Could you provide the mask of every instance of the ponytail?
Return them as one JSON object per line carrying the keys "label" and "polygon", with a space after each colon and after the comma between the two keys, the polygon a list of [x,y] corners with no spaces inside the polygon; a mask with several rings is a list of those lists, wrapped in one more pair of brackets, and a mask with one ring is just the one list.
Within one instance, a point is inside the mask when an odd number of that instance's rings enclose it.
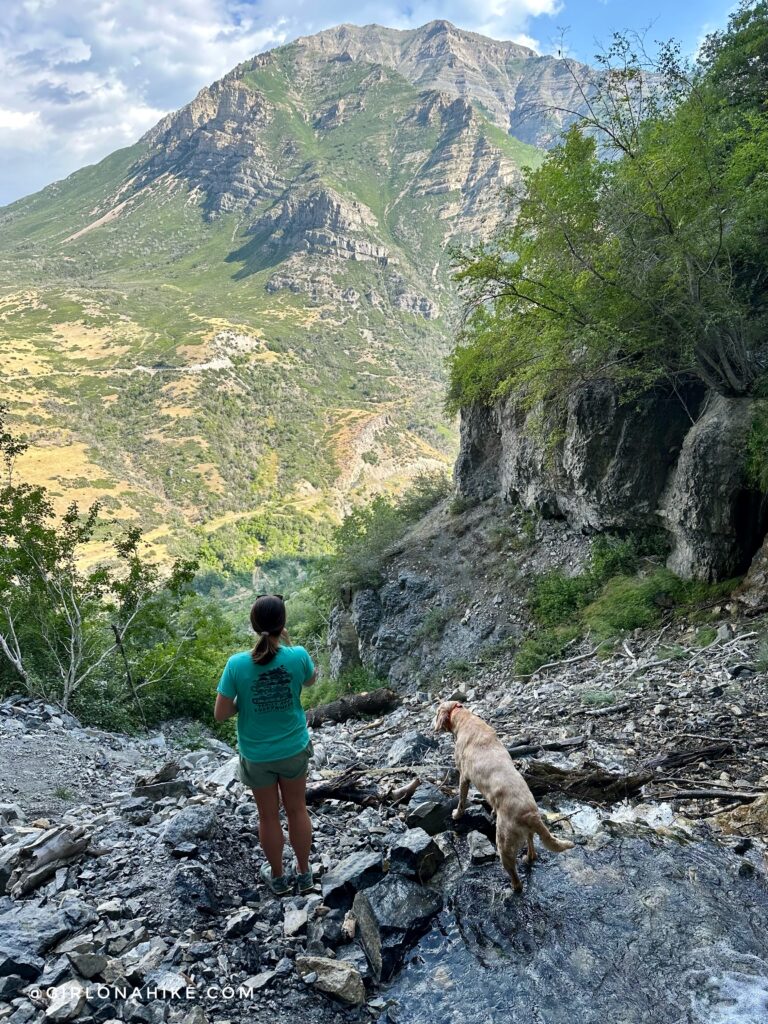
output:
{"label": "ponytail", "polygon": [[258,638],[257,642],[251,653],[254,663],[258,665],[268,664],[275,656],[282,645],[290,645],[291,641],[285,629],[286,617],[285,603],[281,595],[261,595],[255,602],[251,610],[250,617],[251,625]]}
{"label": "ponytail", "polygon": [[252,658],[255,664],[262,665],[269,663],[275,656],[281,646],[291,646],[291,641],[287,632],[284,628],[279,634],[275,635],[266,631],[262,631],[256,644],[251,653]]}

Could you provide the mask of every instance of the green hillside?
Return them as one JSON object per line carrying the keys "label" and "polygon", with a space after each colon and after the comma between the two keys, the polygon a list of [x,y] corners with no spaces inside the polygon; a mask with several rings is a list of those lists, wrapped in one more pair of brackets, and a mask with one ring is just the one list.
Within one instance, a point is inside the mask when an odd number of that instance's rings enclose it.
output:
{"label": "green hillside", "polygon": [[354,501],[382,490],[398,490],[413,474],[451,462],[455,429],[442,415],[443,359],[451,340],[456,306],[447,244],[492,229],[504,210],[503,188],[542,152],[506,134],[478,102],[414,85],[392,66],[293,43],[240,66],[134,145],[0,211],[0,373],[15,422],[34,443],[18,469],[32,481],[48,483],[58,503],[99,500],[119,519],[139,522],[162,552],[175,553],[203,544],[210,564],[228,569],[247,566],[267,545],[301,553],[322,546],[330,525]]}

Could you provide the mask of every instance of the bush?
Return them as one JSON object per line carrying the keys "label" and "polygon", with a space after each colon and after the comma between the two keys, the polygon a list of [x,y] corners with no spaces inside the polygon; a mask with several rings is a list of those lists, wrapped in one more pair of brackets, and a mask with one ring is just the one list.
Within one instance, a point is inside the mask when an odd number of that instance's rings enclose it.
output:
{"label": "bush", "polygon": [[523,641],[515,659],[515,669],[518,674],[526,676],[532,674],[543,665],[561,658],[569,645],[580,636],[580,629],[576,626],[561,626],[553,628],[537,630],[534,634]]}
{"label": "bush", "polygon": [[422,517],[437,504],[452,494],[453,488],[450,478],[443,470],[420,473],[414,478],[412,483],[402,494],[397,504],[399,512],[408,523],[414,522]]}
{"label": "bush", "polygon": [[592,578],[588,575],[569,577],[558,570],[554,570],[540,577],[534,585],[530,605],[534,618],[543,625],[556,626],[573,619],[586,604],[593,589]]}
{"label": "bush", "polygon": [[334,531],[333,542],[335,553],[326,559],[319,574],[322,588],[330,601],[335,603],[343,589],[374,586],[381,582],[381,570],[387,558],[409,527],[451,492],[451,483],[443,472],[435,472],[418,475],[410,486],[397,500],[380,494],[366,505],[352,510]]}
{"label": "bush", "polygon": [[585,623],[597,639],[603,640],[631,630],[651,626],[660,620],[663,603],[675,604],[677,599],[676,585],[679,581],[666,570],[660,570],[647,577],[636,577],[618,576],[608,581],[597,598],[585,608],[583,617]]}
{"label": "bush", "polygon": [[305,689],[302,693],[302,704],[305,709],[328,703],[346,695],[374,690],[383,687],[386,683],[363,667],[360,667],[346,671],[337,679],[333,679],[329,675],[318,680],[314,686]]}

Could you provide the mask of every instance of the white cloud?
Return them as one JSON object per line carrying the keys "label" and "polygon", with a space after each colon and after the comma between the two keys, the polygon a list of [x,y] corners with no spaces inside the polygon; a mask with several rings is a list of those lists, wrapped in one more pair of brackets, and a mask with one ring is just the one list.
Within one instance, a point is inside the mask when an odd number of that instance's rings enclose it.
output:
{"label": "white cloud", "polygon": [[531,17],[558,12],[562,0],[369,0],[222,0],[15,0],[4,0],[0,36],[0,203],[11,201],[133,142],[166,113],[188,102],[199,89],[252,55],[293,38],[344,22],[411,28],[440,17],[466,28],[540,49],[528,33]]}
{"label": "white cloud", "polygon": [[39,120],[39,116],[38,112],[32,111],[16,111],[0,107],[0,130],[16,131],[26,129],[36,124]]}

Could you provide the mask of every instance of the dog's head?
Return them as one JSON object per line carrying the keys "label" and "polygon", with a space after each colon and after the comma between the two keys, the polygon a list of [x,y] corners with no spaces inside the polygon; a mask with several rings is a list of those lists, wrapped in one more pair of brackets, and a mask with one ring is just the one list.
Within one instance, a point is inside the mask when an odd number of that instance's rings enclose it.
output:
{"label": "dog's head", "polygon": [[444,701],[438,706],[434,721],[434,729],[436,732],[447,731],[452,731],[451,726],[451,717],[455,708],[463,706],[460,701]]}

